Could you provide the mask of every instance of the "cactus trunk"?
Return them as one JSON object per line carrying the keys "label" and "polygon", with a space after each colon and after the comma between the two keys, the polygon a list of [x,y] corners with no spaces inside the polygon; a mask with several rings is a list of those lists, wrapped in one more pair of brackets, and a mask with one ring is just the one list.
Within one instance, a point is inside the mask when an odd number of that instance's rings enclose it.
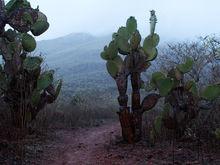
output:
{"label": "cactus trunk", "polygon": [[116,80],[117,86],[118,86],[119,94],[118,100],[120,107],[120,111],[118,112],[120,123],[121,123],[122,133],[123,138],[130,143],[135,143],[133,142],[138,141],[141,139],[142,131],[142,112],[140,102],[140,73],[136,72],[131,74],[131,80],[133,92],[132,93],[132,110],[129,109],[131,108],[127,106],[128,98],[127,93],[126,95],[127,89],[128,78],[124,75],[119,76]]}
{"label": "cactus trunk", "polygon": [[141,82],[140,74],[139,72],[135,72],[131,74],[131,78],[132,90],[132,105],[133,121],[135,133],[135,141],[139,141],[141,139],[142,133],[142,113],[140,103],[140,80]]}
{"label": "cactus trunk", "polygon": [[130,107],[125,107],[123,108],[124,109],[120,108],[120,112],[118,112],[120,122],[122,131],[122,135],[124,140],[131,144],[134,143],[135,136],[134,133],[135,133],[133,124],[132,120],[133,122],[133,115],[134,114],[130,113]]}
{"label": "cactus trunk", "polygon": [[119,111],[118,113],[121,126],[122,130],[122,135],[124,140],[130,142],[128,143],[133,143],[134,139],[134,132],[132,124],[132,115],[130,112],[130,107],[127,106],[128,102],[127,89],[128,78],[125,74],[121,74],[121,75],[117,77],[116,82],[118,88],[119,94],[118,100],[120,107]]}

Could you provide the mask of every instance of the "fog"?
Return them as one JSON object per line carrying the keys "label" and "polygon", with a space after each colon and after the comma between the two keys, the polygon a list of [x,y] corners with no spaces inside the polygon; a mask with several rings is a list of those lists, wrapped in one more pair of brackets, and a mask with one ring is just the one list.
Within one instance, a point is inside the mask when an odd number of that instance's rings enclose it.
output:
{"label": "fog", "polygon": [[157,31],[163,40],[184,39],[190,39],[198,36],[216,33],[218,34],[220,30],[220,12],[219,8],[220,4],[220,0],[64,0],[60,1],[44,0],[30,0],[33,7],[40,6],[40,10],[44,12],[48,17],[51,26],[49,30],[42,36],[38,38],[38,40],[55,38],[61,36],[71,33],[86,32],[95,35],[105,35],[110,34],[117,30],[119,26],[125,25],[126,19],[130,16],[135,16],[138,21],[138,27],[143,35],[148,34],[149,32],[149,11],[153,8],[156,12],[158,18]]}

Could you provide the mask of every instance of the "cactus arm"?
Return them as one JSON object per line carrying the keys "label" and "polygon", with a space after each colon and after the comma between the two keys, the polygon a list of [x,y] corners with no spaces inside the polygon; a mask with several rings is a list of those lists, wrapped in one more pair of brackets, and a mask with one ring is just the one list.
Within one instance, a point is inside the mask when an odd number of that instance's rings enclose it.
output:
{"label": "cactus arm", "polygon": [[156,11],[152,10],[149,12],[151,13],[150,22],[150,34],[153,35],[154,34],[157,21],[157,16],[156,18],[155,12]]}

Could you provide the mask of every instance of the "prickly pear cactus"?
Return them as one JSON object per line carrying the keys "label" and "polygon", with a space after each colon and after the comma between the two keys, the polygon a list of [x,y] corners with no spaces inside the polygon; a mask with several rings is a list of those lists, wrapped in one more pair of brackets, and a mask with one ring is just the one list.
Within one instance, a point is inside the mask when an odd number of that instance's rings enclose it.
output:
{"label": "prickly pear cactus", "polygon": [[[191,80],[186,81],[184,77],[186,74],[190,72],[193,67],[194,62],[191,58],[187,58],[185,63],[177,65],[176,67],[172,69],[166,74],[161,72],[157,72],[153,73],[150,83],[151,89],[157,90],[161,96],[165,97],[165,101],[164,110],[162,111],[159,119],[162,121],[156,122],[161,124],[167,128],[176,130],[179,134],[179,136],[183,135],[185,129],[187,125],[191,121],[197,117],[199,112],[199,101],[205,100],[212,101],[219,97],[220,97],[220,85],[218,84],[210,85],[208,86],[200,92],[199,91],[196,82]],[[161,131],[157,129],[158,133]]]}
{"label": "prickly pear cactus", "polygon": [[[141,85],[143,81],[141,79],[141,73],[147,70],[151,66],[150,62],[154,60],[157,56],[157,46],[159,43],[159,35],[155,33],[155,28],[157,21],[155,11],[151,11],[150,26],[150,34],[144,39],[144,43],[142,45],[142,37],[140,33],[137,28],[137,20],[133,17],[128,18],[125,26],[120,27],[117,32],[113,33],[112,40],[109,44],[105,46],[103,51],[101,54],[101,58],[106,61],[106,66],[107,70],[110,75],[116,82],[118,88],[119,94],[118,100],[119,102],[120,108],[119,112],[118,112],[122,128],[122,134],[125,140],[132,144],[135,140],[137,141],[141,138],[142,126],[142,114],[147,111],[154,107],[158,100],[160,96],[157,94],[151,94],[145,97],[141,104],[140,91]],[[129,76],[131,77],[132,93],[132,104],[131,109],[128,105],[127,85]]]}
{"label": "prickly pear cactus", "polygon": [[[36,47],[36,42],[34,36],[38,36],[44,33],[49,28],[49,24],[45,15],[37,9],[33,9],[27,0],[10,0],[5,6],[4,1],[1,0],[0,6],[1,10],[0,15],[0,53],[2,56],[4,62],[0,67],[0,95],[9,106],[11,111],[13,124],[17,127],[24,128],[33,120],[41,109],[47,104],[53,103],[58,96],[61,89],[62,81],[60,80],[54,83],[54,70],[47,71],[43,71],[41,66],[43,61],[42,57],[38,56],[31,56],[30,53],[34,51]],[[11,27],[5,30],[6,25]]]}

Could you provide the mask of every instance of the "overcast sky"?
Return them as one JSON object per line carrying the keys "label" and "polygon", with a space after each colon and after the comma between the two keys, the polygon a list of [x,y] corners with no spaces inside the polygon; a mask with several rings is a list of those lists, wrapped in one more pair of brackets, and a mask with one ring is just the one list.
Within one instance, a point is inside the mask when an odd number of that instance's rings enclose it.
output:
{"label": "overcast sky", "polygon": [[220,0],[30,0],[33,7],[40,6],[40,10],[44,12],[48,17],[50,28],[43,36],[37,39],[50,39],[65,35],[70,33],[85,32],[95,35],[104,35],[109,34],[117,30],[119,26],[125,25],[126,19],[130,16],[135,16],[138,22],[138,27],[143,35],[147,35],[149,32],[149,11],[152,9],[156,10],[157,18],[158,16],[157,33],[166,40],[193,38],[202,35],[212,34],[214,33],[219,34],[220,30]]}

